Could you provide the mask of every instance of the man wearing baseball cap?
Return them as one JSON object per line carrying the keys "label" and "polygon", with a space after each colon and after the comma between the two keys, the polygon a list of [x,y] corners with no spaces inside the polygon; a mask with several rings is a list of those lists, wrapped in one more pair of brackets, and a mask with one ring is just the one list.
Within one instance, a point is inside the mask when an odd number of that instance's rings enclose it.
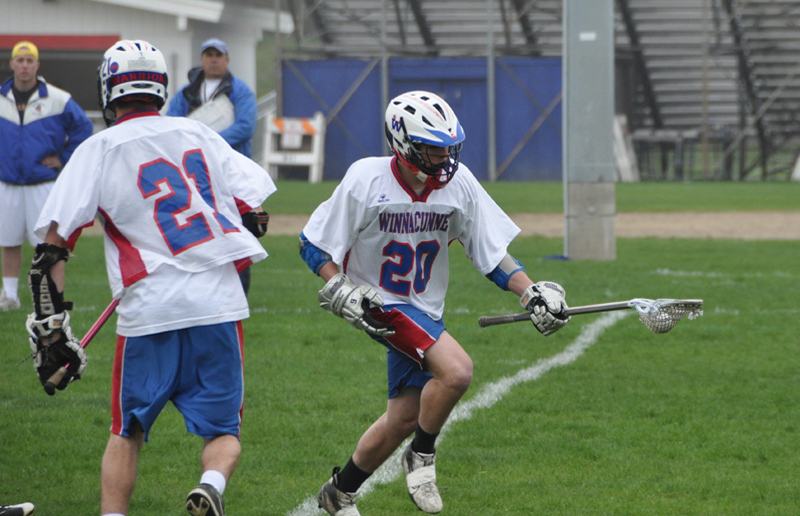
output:
{"label": "man wearing baseball cap", "polygon": [[232,125],[219,131],[220,135],[236,150],[248,157],[252,155],[251,140],[255,130],[257,111],[255,95],[245,82],[231,74],[228,69],[230,60],[226,43],[214,37],[201,44],[200,66],[190,70],[188,75],[189,83],[178,92],[170,103],[167,116],[187,116],[201,106],[223,95],[228,97],[235,109],[235,118]]}
{"label": "man wearing baseball cap", "polygon": [[15,74],[0,86],[0,247],[2,251],[2,289],[0,293],[0,311],[20,308],[21,304],[17,293],[22,256],[22,244],[27,239],[32,246],[42,242],[34,233],[33,229],[43,205],[57,176],[76,148],[93,133],[93,125],[84,112],[68,93],[48,83],[37,75],[40,65],[38,48],[31,41],[19,41],[12,49],[10,66]]}
{"label": "man wearing baseball cap", "polygon": [[[252,157],[251,140],[254,134],[257,120],[257,105],[255,95],[245,82],[231,74],[227,67],[230,63],[228,45],[215,37],[202,43],[200,49],[200,67],[193,68],[188,72],[189,83],[178,92],[169,104],[167,115],[171,116],[192,118],[199,113],[198,108],[210,103],[222,103],[226,105],[222,110],[233,108],[231,120],[222,127],[213,127],[233,149],[250,158]],[[249,267],[242,270],[240,276],[245,293],[249,292],[251,271]]]}

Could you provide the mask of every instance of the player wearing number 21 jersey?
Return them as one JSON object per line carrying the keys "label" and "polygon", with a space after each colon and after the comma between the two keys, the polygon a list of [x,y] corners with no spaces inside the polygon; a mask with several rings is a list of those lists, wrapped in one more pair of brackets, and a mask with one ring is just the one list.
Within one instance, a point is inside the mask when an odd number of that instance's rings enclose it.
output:
{"label": "player wearing number 21 jersey", "polygon": [[568,323],[563,289],[555,283],[532,283],[521,264],[507,253],[507,248],[520,231],[481,186],[469,169],[458,161],[465,134],[454,112],[441,97],[418,90],[400,95],[390,102],[385,113],[385,132],[394,156],[366,158],[353,163],[331,197],[315,210],[300,237],[300,253],[312,271],[327,282],[318,295],[321,307],[347,320],[387,348],[388,398],[387,411],[363,434],[344,469],[337,468],[318,493],[318,505],[334,516],[359,516],[355,499],[359,487],[412,433],[415,437],[403,452],[402,459],[409,496],[420,510],[434,514],[443,508],[435,477],[435,440],[456,403],[464,395],[472,379],[472,361],[467,353],[446,329],[443,318],[445,298],[449,282],[449,248],[457,240],[477,270],[499,286],[520,296],[522,306],[531,311],[531,321],[546,336]]}
{"label": "player wearing number 21 jersey", "polygon": [[51,356],[48,343],[34,343],[45,355],[46,377],[52,367],[74,362],[69,352],[83,361],[70,379],[83,372],[86,358],[66,327],[69,320],[63,292],[67,258],[82,228],[99,218],[105,232],[104,247],[107,273],[113,297],[118,300],[117,339],[111,386],[111,433],[102,462],[101,483],[101,515],[125,516],[137,478],[137,458],[158,415],[170,400],[182,415],[188,432],[203,438],[201,482],[186,496],[186,508],[192,516],[224,516],[223,492],[241,456],[240,433],[244,399],[242,319],[249,317],[249,307],[237,270],[268,256],[255,236],[265,234],[267,216],[261,205],[277,189],[264,169],[232,148],[218,134],[201,123],[184,118],[163,117],[158,113],[166,101],[167,69],[163,53],[145,41],[122,41],[109,48],[99,69],[100,103],[109,128],[84,141],[60,174],[38,220],[36,229],[46,242],[37,247],[30,275],[36,313],[29,317],[28,327],[30,335],[50,337],[56,333],[67,334],[63,359]]}
{"label": "player wearing number 21 jersey", "polygon": [[97,214],[105,230],[105,260],[113,297],[123,297],[118,308],[118,334],[126,336],[136,336],[202,324],[241,320],[249,316],[248,307],[241,285],[224,279],[229,275],[236,276],[236,268],[264,259],[268,255],[258,241],[241,223],[240,210],[259,206],[275,189],[274,183],[260,166],[236,152],[212,130],[192,120],[160,116],[157,112],[140,112],[121,117],[115,125],[91,137],[74,153],[72,165],[63,170],[40,216],[38,228],[44,238],[51,221],[58,222],[60,233],[66,240],[79,229],[92,223]]}

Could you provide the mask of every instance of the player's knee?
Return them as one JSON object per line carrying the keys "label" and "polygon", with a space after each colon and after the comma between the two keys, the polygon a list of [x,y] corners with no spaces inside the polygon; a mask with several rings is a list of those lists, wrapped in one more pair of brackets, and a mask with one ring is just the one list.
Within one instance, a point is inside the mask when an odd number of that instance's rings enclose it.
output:
{"label": "player's knee", "polygon": [[403,418],[399,423],[397,427],[397,432],[405,438],[411,435],[415,432],[417,425],[417,417],[410,417],[406,418]]}
{"label": "player's knee", "polygon": [[452,365],[443,381],[449,389],[460,394],[465,394],[471,384],[473,376],[473,365],[470,358],[466,356],[466,359]]}

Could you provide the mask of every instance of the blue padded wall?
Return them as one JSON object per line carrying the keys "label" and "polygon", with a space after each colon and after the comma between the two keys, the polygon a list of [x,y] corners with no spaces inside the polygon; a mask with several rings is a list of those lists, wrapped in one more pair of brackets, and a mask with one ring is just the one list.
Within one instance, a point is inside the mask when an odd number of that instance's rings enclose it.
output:
{"label": "blue padded wall", "polygon": [[[406,91],[419,89],[433,92],[443,97],[457,114],[466,134],[462,160],[480,180],[488,179],[486,59],[478,58],[437,58],[433,59],[390,59],[389,64],[389,98]],[[561,60],[556,58],[535,58],[514,57],[498,59],[495,64],[497,165],[502,164],[561,89]],[[330,180],[341,179],[351,163],[361,158],[382,153],[384,107],[381,103],[380,86],[380,66],[375,66],[332,121],[328,119],[324,178]],[[310,117],[318,110],[328,115],[371,63],[363,60],[318,60],[283,62],[283,116]],[[561,181],[561,106],[558,105],[501,175],[500,180],[527,181]]]}

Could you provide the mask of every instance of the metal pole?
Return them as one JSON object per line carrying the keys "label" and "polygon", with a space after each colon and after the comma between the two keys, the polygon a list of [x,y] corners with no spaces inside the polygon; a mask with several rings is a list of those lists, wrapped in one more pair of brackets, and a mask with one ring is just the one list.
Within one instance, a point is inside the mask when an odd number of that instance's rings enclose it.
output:
{"label": "metal pole", "polygon": [[[739,91],[739,133],[745,133],[747,126],[747,122],[746,99],[743,87],[740,84]],[[738,158],[739,167],[738,168],[738,175],[737,179],[744,180],[746,164],[746,150],[747,146],[746,139],[743,138],[741,144],[738,149],[739,153]]]}
{"label": "metal pole", "polygon": [[276,54],[275,67],[276,117],[283,117],[282,78],[282,55],[281,48],[282,44],[281,37],[280,14],[281,0],[275,0],[275,16],[276,20],[275,39]]}
{"label": "metal pole", "polygon": [[488,143],[487,147],[488,173],[488,177],[491,182],[497,181],[496,133],[496,101],[495,97],[496,93],[495,76],[495,57],[493,27],[493,11],[492,0],[487,0],[487,36],[488,40],[487,57],[487,127]]}
{"label": "metal pole", "polygon": [[708,82],[709,70],[709,32],[708,28],[709,16],[709,12],[708,0],[703,0],[703,12],[702,16],[703,26],[702,87],[702,164],[703,168],[702,175],[703,179],[709,179],[710,163],[709,134],[709,86]]}
{"label": "metal pole", "polygon": [[612,131],[614,116],[614,17],[613,0],[564,0],[563,89],[564,87],[562,157],[564,185],[565,225],[564,254],[571,260],[614,260],[616,256],[615,227],[615,187],[616,175]]}
{"label": "metal pole", "polygon": [[[381,106],[384,110],[389,102],[388,56],[387,49],[386,4],[386,0],[382,0],[381,5],[382,12],[381,19],[381,42],[382,46],[381,69]],[[381,138],[382,143],[383,154],[388,155],[390,151],[386,138]],[[378,134],[383,134],[384,116],[379,117],[380,124],[379,128],[381,132]],[[382,115],[383,111],[379,111]]]}

